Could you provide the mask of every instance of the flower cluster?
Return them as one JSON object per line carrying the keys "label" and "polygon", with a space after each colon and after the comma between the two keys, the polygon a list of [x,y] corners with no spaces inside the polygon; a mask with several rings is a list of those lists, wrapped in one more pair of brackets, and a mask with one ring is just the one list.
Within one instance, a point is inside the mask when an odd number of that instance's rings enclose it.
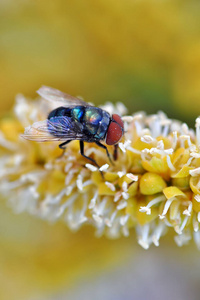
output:
{"label": "flower cluster", "polygon": [[[200,147],[200,117],[196,121],[196,132],[188,127],[185,123],[170,119],[162,112],[149,116],[142,112],[123,117],[125,125],[125,137],[119,144],[118,158],[114,165],[109,165],[105,150],[93,144],[85,143],[85,154],[96,160],[101,167],[100,171],[104,174],[103,178],[97,168],[80,155],[78,141],[74,141],[68,145],[64,155],[60,157],[61,151],[55,142],[38,143],[27,141],[21,138],[24,128],[37,121],[46,119],[47,112],[51,109],[44,100],[29,101],[19,94],[16,101],[13,115],[1,119],[0,126],[0,190],[7,198],[8,202],[17,213],[26,211],[33,215],[52,222],[62,219],[72,230],[77,230],[84,224],[89,224],[95,226],[97,236],[104,234],[115,239],[121,235],[128,236],[131,228],[135,228],[139,244],[147,250],[152,243],[158,246],[160,237],[171,227],[175,230],[175,241],[180,246],[187,243],[193,237],[196,244],[200,249]],[[111,113],[126,113],[125,107],[119,103],[115,106],[108,102],[103,108]],[[112,153],[113,149],[109,146],[109,152]]]}

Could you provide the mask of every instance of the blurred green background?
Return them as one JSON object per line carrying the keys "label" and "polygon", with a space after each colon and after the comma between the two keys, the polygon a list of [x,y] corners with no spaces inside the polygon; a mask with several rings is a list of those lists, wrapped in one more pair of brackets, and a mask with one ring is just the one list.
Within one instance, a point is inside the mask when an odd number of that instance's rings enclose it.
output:
{"label": "blurred green background", "polygon": [[128,107],[130,113],[141,109],[153,114],[162,109],[171,117],[194,123],[193,119],[199,114],[200,85],[200,2],[196,0],[127,0],[123,1],[109,0],[78,0],[68,1],[64,0],[50,1],[0,0],[0,67],[1,103],[2,110],[8,109],[13,103],[16,94],[20,92],[28,96],[35,97],[35,91],[43,84],[52,86],[74,95],[81,95],[86,100],[99,104],[108,101],[123,101]]}
{"label": "blurred green background", "polygon": [[[87,101],[102,104],[106,101],[122,101],[129,107],[129,114],[141,109],[153,114],[160,110],[165,111],[169,116],[189,123],[192,127],[199,112],[200,86],[200,0],[90,0],[86,1],[80,0],[41,0],[0,0],[0,114],[2,115],[13,106],[16,93],[22,93],[28,97],[36,97],[35,91],[43,84],[57,88],[73,95],[80,95]],[[2,202],[0,212],[0,299],[62,299],[52,294],[64,293],[72,285],[77,292],[79,283],[91,280],[92,284],[98,276],[105,276],[106,270],[116,265],[120,274],[120,264],[126,260],[125,267],[132,256],[133,264],[129,276],[118,277],[131,284],[125,290],[123,295],[127,299],[134,299],[130,295],[133,280],[137,278],[137,291],[142,293],[144,280],[142,274],[151,274],[151,267],[154,271],[155,281],[169,290],[171,274],[168,269],[169,281],[161,280],[166,276],[156,268],[156,258],[153,267],[150,263],[147,269],[144,263],[147,254],[136,245],[136,257],[141,257],[134,262],[136,237],[114,241],[103,239],[95,240],[93,230],[85,228],[74,234],[69,232],[65,225],[59,224],[52,226],[26,215],[15,216]],[[195,255],[192,263],[184,259],[189,254],[185,251],[171,247],[170,255],[166,249],[160,260],[164,262],[170,259],[173,272],[177,269],[176,279],[180,275],[176,299],[189,299],[184,290],[190,291],[190,283],[198,273],[196,268],[189,282],[187,276],[183,277],[184,271],[195,267]],[[148,252],[148,262],[151,263],[151,254],[156,255],[169,245],[166,241],[161,248]],[[153,290],[146,279],[145,284],[148,288],[149,299],[157,299]],[[119,299],[116,295],[100,299]],[[193,292],[198,291],[198,284],[194,284]],[[177,297],[181,293],[179,287],[186,287],[182,291],[182,297]],[[87,294],[83,299],[91,299]],[[72,295],[69,299],[75,299]]]}

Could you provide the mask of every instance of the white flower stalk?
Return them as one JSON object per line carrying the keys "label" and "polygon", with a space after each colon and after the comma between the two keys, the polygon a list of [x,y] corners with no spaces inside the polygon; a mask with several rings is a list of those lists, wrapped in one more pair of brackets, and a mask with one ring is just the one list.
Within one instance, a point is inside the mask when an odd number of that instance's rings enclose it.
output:
{"label": "white flower stalk", "polygon": [[[200,250],[200,167],[200,124],[198,117],[196,121],[196,131],[189,129],[187,125],[175,120],[171,120],[162,112],[149,116],[142,112],[129,116],[122,116],[125,126],[125,137],[119,144],[118,157],[113,166],[109,163],[104,150],[93,144],[87,143],[85,147],[85,153],[97,161],[105,177],[102,177],[97,167],[83,158],[79,152],[77,141],[70,143],[65,153],[61,158],[57,142],[39,143],[26,141],[21,138],[24,128],[35,122],[45,119],[52,108],[42,98],[32,102],[18,95],[12,118],[2,118],[0,125],[0,179],[0,192],[5,195],[10,205],[16,213],[26,212],[51,222],[63,220],[71,230],[76,230],[85,224],[89,224],[95,227],[97,236],[105,234],[109,237],[117,238],[122,235],[129,236],[131,228],[135,228],[138,236],[138,243],[147,250],[151,244],[158,246],[160,237],[166,233],[168,227],[174,228],[176,242],[178,246],[186,244],[194,237],[194,241]],[[115,106],[110,103],[102,107],[112,114],[115,113],[126,112],[124,105],[119,103]],[[113,150],[110,146],[109,151],[112,156]]]}

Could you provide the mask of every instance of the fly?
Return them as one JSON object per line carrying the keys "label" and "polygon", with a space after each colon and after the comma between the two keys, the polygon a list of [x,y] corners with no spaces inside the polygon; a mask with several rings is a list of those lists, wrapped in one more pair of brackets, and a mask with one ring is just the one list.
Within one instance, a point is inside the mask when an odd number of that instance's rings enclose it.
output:
{"label": "fly", "polygon": [[107,148],[101,141],[105,142],[106,145],[115,145],[114,160],[117,156],[116,154],[117,145],[124,133],[124,125],[120,116],[116,114],[111,115],[103,109],[96,107],[77,98],[71,96],[53,88],[43,86],[36,92],[43,98],[55,104],[58,107],[50,112],[46,120],[37,122],[36,121],[33,125],[26,128],[23,137],[26,139],[39,142],[52,141],[59,141],[63,142],[58,146],[62,149],[65,150],[67,144],[74,140],[80,140],[80,151],[81,155],[93,163],[99,168],[99,166],[95,160],[89,157],[84,154],[84,142],[92,143],[93,142],[105,150],[110,161],[112,162],[110,155]]}

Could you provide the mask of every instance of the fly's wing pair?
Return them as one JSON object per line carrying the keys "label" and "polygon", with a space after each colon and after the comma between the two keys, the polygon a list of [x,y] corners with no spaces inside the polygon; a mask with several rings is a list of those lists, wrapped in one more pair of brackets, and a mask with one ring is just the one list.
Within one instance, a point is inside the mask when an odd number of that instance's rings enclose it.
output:
{"label": "fly's wing pair", "polygon": [[[51,121],[47,119],[43,121],[36,122],[30,126],[25,128],[25,133],[21,136],[26,139],[39,142],[50,141],[56,141],[79,140],[84,140],[88,138],[83,134],[82,129],[82,124],[76,122],[69,117],[63,116],[61,117],[55,117],[51,119]],[[64,93],[51,87],[43,86],[36,92],[43,98],[49,101],[54,103],[57,107],[61,106],[70,107],[79,106],[77,105],[84,106],[91,106],[91,105],[79,99]]]}
{"label": "fly's wing pair", "polygon": [[57,105],[57,107],[62,106],[68,107],[77,106],[94,106],[90,104],[78,98],[77,98],[53,88],[45,86],[42,86],[37,92],[41,97]]}

